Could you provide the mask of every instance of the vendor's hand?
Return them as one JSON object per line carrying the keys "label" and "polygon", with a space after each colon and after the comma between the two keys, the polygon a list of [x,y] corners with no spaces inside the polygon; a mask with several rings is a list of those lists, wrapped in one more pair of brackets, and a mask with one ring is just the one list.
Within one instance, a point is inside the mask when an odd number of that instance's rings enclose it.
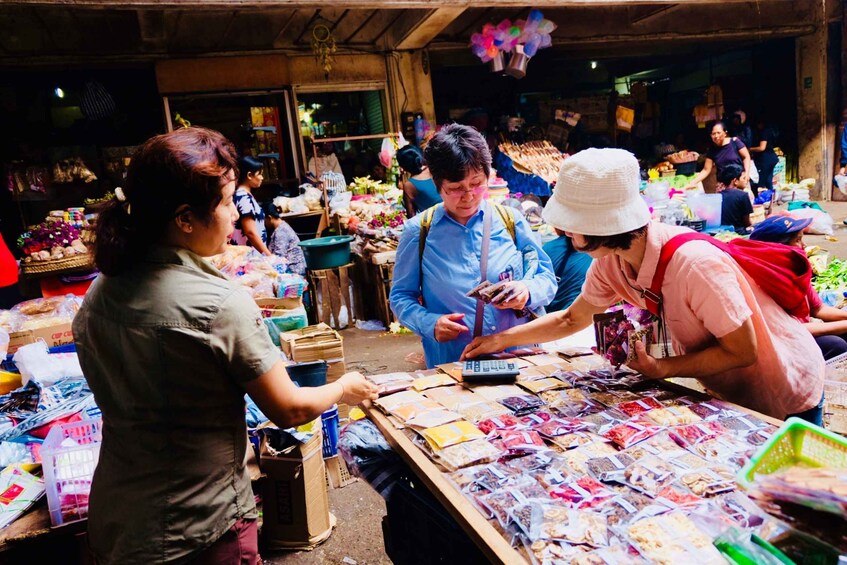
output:
{"label": "vendor's hand", "polygon": [[501,352],[505,348],[501,343],[501,336],[497,334],[474,338],[471,343],[466,346],[460,358],[461,361],[474,358],[485,354]]}
{"label": "vendor's hand", "polygon": [[434,332],[434,336],[437,342],[445,342],[454,340],[460,335],[470,331],[468,327],[462,323],[465,314],[457,313],[452,313],[441,316],[436,322]]}
{"label": "vendor's hand", "polygon": [[342,386],[343,392],[339,402],[354,406],[359,404],[364,400],[375,400],[378,396],[378,387],[366,379],[360,372],[351,372],[343,375],[336,382]]}
{"label": "vendor's hand", "polygon": [[838,175],[845,175],[845,171],[847,171],[847,167],[840,167]]}
{"label": "vendor's hand", "polygon": [[627,367],[640,373],[649,378],[656,379],[665,378],[659,360],[649,354],[643,342],[637,341],[635,344],[635,353],[634,358],[626,362]]}
{"label": "vendor's hand", "polygon": [[523,309],[529,301],[530,297],[530,292],[528,287],[524,281],[516,280],[502,283],[502,287],[492,299],[491,304],[499,309]]}

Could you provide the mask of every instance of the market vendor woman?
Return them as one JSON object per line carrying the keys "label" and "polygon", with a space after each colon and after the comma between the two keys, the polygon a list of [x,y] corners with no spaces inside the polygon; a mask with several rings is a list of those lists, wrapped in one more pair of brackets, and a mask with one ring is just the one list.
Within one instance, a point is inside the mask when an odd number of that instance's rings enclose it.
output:
{"label": "market vendor woman", "polygon": [[[529,317],[515,313],[527,307],[535,309],[549,304],[558,288],[550,260],[532,234],[527,223],[519,214],[505,208],[497,209],[485,199],[492,158],[484,138],[474,128],[452,123],[439,131],[426,146],[425,158],[444,203],[407,221],[398,248],[390,299],[391,307],[400,322],[421,337],[428,367],[457,360],[474,335],[485,335],[526,323]],[[509,281],[491,304],[484,305],[466,294],[479,284],[482,279],[495,283]],[[426,235],[422,244],[422,227]]]}
{"label": "market vendor woman", "polygon": [[307,423],[339,401],[352,405],[376,396],[374,387],[357,373],[346,374],[333,384],[312,388],[297,388],[289,378],[251,297],[203,259],[224,251],[238,213],[233,202],[237,173],[235,148],[219,133],[200,128],[185,128],[149,139],[133,156],[125,185],[98,218],[95,263],[104,274],[95,281],[72,325],[81,366],[103,416],[103,440],[90,494],[89,539],[97,563],[139,564],[169,562],[245,564],[257,562],[256,506],[244,462],[247,449],[244,393],[248,393],[273,422],[282,427]]}
{"label": "market vendor woman", "polygon": [[[639,342],[636,346],[637,357],[627,365],[651,378],[696,377],[709,389],[725,399],[780,419],[794,414],[820,424],[824,371],[823,358],[810,333],[746,276],[733,259],[706,241],[692,241],[680,247],[669,261],[661,289],[664,320],[677,356],[656,358]],[[468,358],[518,345],[561,338],[587,327],[598,313],[623,300],[641,308],[648,306],[643,291],[651,287],[663,245],[674,236],[689,230],[651,221],[649,210],[639,194],[639,164],[630,153],[617,149],[588,149],[565,160],[553,196],[544,209],[544,220],[573,237],[574,247],[594,257],[580,297],[566,310],[543,317],[531,323],[473,341],[463,353]]]}

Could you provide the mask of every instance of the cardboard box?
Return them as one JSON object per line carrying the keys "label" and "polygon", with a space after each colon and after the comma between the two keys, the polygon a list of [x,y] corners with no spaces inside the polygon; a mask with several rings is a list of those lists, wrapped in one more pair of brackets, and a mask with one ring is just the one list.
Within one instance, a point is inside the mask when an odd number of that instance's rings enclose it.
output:
{"label": "cardboard box", "polygon": [[8,350],[8,354],[13,354],[18,349],[23,346],[37,341],[42,338],[48,347],[52,347],[69,344],[73,343],[72,325],[69,321],[48,327],[10,333],[10,338]]}
{"label": "cardboard box", "polygon": [[297,363],[321,360],[331,363],[344,359],[343,344],[343,339],[336,331],[326,324],[322,323],[312,326],[280,334],[281,348],[288,358]]}
{"label": "cardboard box", "polygon": [[263,517],[262,534],[265,545],[270,548],[301,549],[310,549],[328,538],[332,530],[332,522],[329,508],[325,466],[322,456],[322,436],[319,429],[306,444],[297,444],[279,453],[271,449],[263,437],[260,449],[260,465],[263,475]]}

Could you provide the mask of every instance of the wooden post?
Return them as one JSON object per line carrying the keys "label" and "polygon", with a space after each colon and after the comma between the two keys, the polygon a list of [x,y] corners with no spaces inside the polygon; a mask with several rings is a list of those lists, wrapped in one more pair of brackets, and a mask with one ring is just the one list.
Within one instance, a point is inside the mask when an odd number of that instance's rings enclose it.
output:
{"label": "wooden post", "polygon": [[815,178],[817,182],[811,192],[811,198],[817,200],[830,200],[833,165],[834,126],[827,123],[826,103],[827,81],[827,53],[828,29],[821,3],[814,2],[809,5],[810,14],[814,27],[814,33],[796,38],[796,83],[798,104],[797,124],[799,156],[799,178]]}

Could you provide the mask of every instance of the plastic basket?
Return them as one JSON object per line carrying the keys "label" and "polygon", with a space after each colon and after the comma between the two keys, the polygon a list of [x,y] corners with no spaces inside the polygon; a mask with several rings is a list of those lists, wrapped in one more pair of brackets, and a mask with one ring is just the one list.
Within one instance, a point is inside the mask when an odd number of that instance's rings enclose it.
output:
{"label": "plastic basket", "polygon": [[88,514],[89,495],[94,471],[98,462],[102,435],[102,419],[80,421],[56,426],[50,430],[41,448],[42,463],[49,511],[53,526],[58,526],[86,518]]}
{"label": "plastic basket", "polygon": [[333,405],[333,407],[322,414],[322,427],[323,437],[322,450],[324,459],[337,455],[338,451],[339,423],[338,405]]}
{"label": "plastic basket", "polygon": [[764,444],[739,473],[738,483],[745,488],[751,487],[757,474],[771,474],[797,464],[815,467],[827,467],[842,468],[847,467],[847,438],[834,433],[795,417],[792,417]]}

